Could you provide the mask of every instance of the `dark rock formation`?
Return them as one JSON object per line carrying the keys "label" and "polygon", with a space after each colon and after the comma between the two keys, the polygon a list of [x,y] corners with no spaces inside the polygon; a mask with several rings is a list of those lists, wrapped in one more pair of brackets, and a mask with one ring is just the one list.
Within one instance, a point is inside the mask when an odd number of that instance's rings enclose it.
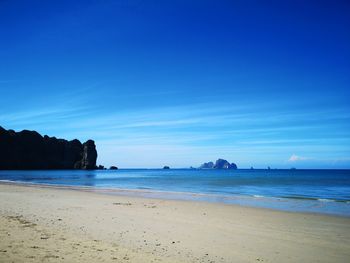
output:
{"label": "dark rock formation", "polygon": [[113,170],[118,170],[118,167],[114,166],[112,166],[108,169]]}
{"label": "dark rock formation", "polygon": [[96,165],[97,153],[94,141],[93,140],[89,140],[84,143],[83,142],[83,147],[81,167],[83,169],[94,169]]}
{"label": "dark rock formation", "polygon": [[20,132],[16,132],[12,130],[5,130],[0,125],[0,169],[20,169],[95,169],[96,165],[97,153],[94,141],[89,140],[83,144],[78,140],[69,141],[62,139],[58,139],[54,137],[42,136],[35,131],[24,130]]}
{"label": "dark rock formation", "polygon": [[203,164],[198,168],[203,169],[210,169],[214,168],[214,163],[212,162],[208,162]]}
{"label": "dark rock formation", "polygon": [[237,169],[237,165],[234,163],[230,163],[226,160],[222,159],[218,159],[215,163],[215,164],[212,162],[205,163],[200,166],[200,169],[232,169],[236,170]]}
{"label": "dark rock formation", "polygon": [[170,167],[168,166],[164,166],[163,169],[170,169]]}
{"label": "dark rock formation", "polygon": [[214,167],[214,169],[237,169],[237,167],[235,163],[230,164],[227,160],[222,159],[218,159],[215,164]]}
{"label": "dark rock formation", "polygon": [[103,165],[99,165],[95,168],[98,170],[106,170],[106,169]]}

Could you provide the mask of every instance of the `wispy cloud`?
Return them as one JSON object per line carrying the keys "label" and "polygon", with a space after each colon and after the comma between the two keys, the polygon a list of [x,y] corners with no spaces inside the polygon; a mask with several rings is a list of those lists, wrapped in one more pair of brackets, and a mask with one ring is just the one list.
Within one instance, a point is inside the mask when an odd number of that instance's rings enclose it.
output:
{"label": "wispy cloud", "polygon": [[[221,157],[225,157],[250,166],[268,159],[285,164],[311,160],[311,158],[293,154],[287,161],[283,158],[286,152],[302,152],[307,155],[317,157],[335,152],[348,156],[349,152],[350,136],[342,128],[330,130],[330,125],[337,127],[338,123],[334,122],[325,126],[326,121],[313,121],[315,114],[295,112],[267,111],[260,109],[258,105],[231,106],[227,104],[207,103],[150,108],[101,111],[80,100],[80,96],[73,96],[65,95],[70,97],[65,105],[58,105],[54,103],[49,106],[28,111],[21,111],[4,114],[0,114],[1,123],[5,128],[20,129],[33,129],[47,135],[72,139],[76,138],[83,140],[91,138],[96,141],[99,152],[99,159],[102,164],[109,165],[118,161],[118,165],[124,167],[135,167],[135,161],[142,167],[156,166],[157,160],[169,160],[176,159],[173,164],[177,166],[205,161]],[[338,115],[329,114],[325,111],[319,114],[320,120],[336,119]],[[254,159],[254,163],[250,163],[250,158]]]}
{"label": "wispy cloud", "polygon": [[309,160],[312,158],[300,156],[293,154],[293,156],[292,154],[288,160],[290,162],[295,162]]}

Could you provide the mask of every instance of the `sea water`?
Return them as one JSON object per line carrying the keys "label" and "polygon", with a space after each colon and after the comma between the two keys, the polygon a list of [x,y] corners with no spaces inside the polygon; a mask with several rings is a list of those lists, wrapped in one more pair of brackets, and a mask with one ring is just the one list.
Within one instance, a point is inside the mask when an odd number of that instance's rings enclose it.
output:
{"label": "sea water", "polygon": [[[117,170],[104,170],[86,171],[82,170],[0,171],[0,180],[14,181],[25,183],[45,184],[86,188],[111,194],[139,195],[154,198],[160,198],[196,200],[253,206],[292,211],[314,212],[346,216],[350,216],[350,170],[281,170],[277,169],[265,170],[225,170],[173,169],[167,170],[159,169],[121,169]],[[126,191],[120,189],[130,189]]]}

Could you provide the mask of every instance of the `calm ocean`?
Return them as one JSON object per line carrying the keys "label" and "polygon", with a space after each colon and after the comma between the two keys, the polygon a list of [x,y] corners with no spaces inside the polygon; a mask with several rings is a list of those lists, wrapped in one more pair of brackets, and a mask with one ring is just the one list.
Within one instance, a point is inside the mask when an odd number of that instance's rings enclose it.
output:
{"label": "calm ocean", "polygon": [[[173,169],[169,170],[153,169],[121,169],[119,170],[102,170],[90,171],[68,170],[46,171],[0,171],[0,180],[7,180],[20,182],[83,187],[87,187],[113,194],[127,194],[174,199],[197,200],[228,203],[293,211],[299,211],[314,212],[350,216],[350,170],[207,170]],[[121,188],[140,191],[122,191],[112,190]]]}

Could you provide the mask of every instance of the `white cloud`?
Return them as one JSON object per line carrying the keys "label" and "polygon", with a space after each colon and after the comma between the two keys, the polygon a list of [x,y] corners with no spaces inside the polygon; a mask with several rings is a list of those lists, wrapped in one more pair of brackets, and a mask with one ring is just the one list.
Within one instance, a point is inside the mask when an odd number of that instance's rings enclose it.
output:
{"label": "white cloud", "polygon": [[293,162],[302,161],[310,159],[311,158],[305,157],[304,157],[293,154],[288,160],[289,162]]}

